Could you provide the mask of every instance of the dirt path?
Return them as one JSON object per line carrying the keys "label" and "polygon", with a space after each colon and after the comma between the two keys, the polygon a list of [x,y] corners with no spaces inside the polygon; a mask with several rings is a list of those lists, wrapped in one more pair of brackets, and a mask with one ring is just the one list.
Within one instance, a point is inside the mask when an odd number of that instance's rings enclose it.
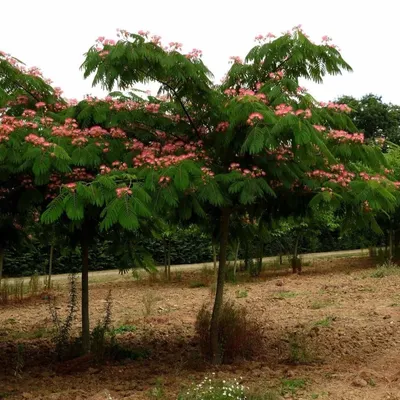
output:
{"label": "dirt path", "polygon": [[[368,249],[357,249],[355,250],[350,250],[331,252],[307,253],[300,255],[300,256],[305,262],[317,259],[338,258],[347,257],[347,258],[354,257],[362,257],[368,255]],[[111,269],[113,270],[95,271],[89,272],[89,278],[91,283],[121,280],[125,280],[130,278],[131,274],[121,275],[117,269]],[[199,270],[205,267],[209,268],[213,268],[213,262],[206,262],[208,263],[188,264],[175,265],[171,266],[172,270],[176,272],[189,271],[194,271]],[[52,280],[60,284],[67,282],[69,274],[60,274],[56,275],[53,275]],[[277,256],[273,257],[267,257],[263,258],[263,263],[273,263],[277,261]],[[139,269],[137,272],[140,276],[146,274],[144,270]],[[158,271],[163,271],[163,267],[158,267]],[[29,276],[24,278],[17,278],[22,279],[29,280]],[[80,278],[80,273],[76,275]]]}

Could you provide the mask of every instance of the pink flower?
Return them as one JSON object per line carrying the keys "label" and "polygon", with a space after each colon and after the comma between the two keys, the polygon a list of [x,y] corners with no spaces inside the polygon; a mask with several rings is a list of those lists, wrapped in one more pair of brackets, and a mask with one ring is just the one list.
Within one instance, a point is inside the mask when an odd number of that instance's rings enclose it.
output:
{"label": "pink flower", "polygon": [[216,130],[216,132],[225,132],[229,127],[229,122],[221,122],[217,125]]}
{"label": "pink flower", "polygon": [[230,59],[231,60],[234,62],[232,63],[243,64],[243,60],[238,56],[231,56]]}
{"label": "pink flower", "polygon": [[255,113],[250,114],[248,118],[247,122],[249,125],[253,125],[254,124],[253,120],[263,120],[263,118],[264,118],[262,114],[257,112],[253,112]]}
{"label": "pink flower", "polygon": [[39,102],[34,105],[38,108],[42,108],[46,106],[46,103],[44,102]]}

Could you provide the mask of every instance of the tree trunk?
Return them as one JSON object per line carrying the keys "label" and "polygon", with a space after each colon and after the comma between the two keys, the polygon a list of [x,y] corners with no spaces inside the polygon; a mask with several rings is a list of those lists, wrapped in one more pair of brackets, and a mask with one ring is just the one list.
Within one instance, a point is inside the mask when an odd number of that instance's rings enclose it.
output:
{"label": "tree trunk", "polygon": [[52,269],[53,263],[53,262],[54,244],[52,243],[50,247],[49,263],[48,276],[47,285],[47,289],[50,290],[51,288]]}
{"label": "tree trunk", "polygon": [[292,266],[293,273],[301,273],[301,265],[298,259],[298,251],[299,243],[301,236],[301,234],[298,234],[296,238],[294,249],[294,253],[293,257]]}
{"label": "tree trunk", "polygon": [[172,280],[171,279],[171,242],[169,239],[168,244],[168,262],[167,260],[168,268],[168,281]]}
{"label": "tree trunk", "polygon": [[233,267],[233,275],[236,282],[236,278],[237,266],[238,258],[240,246],[240,240],[238,240],[235,252],[235,257]]}
{"label": "tree trunk", "polygon": [[88,277],[89,263],[88,255],[89,245],[88,231],[86,226],[87,222],[83,222],[81,243],[82,259],[82,311],[81,309],[82,317],[82,345],[83,353],[85,354],[89,353],[90,349],[90,334],[89,311],[89,281]]}
{"label": "tree trunk", "polygon": [[216,245],[214,242],[212,245],[213,255],[214,271],[215,274],[217,270],[217,252]]}
{"label": "tree trunk", "polygon": [[219,261],[217,281],[216,292],[210,327],[210,345],[213,364],[218,364],[222,361],[221,359],[219,337],[219,329],[220,315],[223,303],[223,296],[225,275],[225,271],[227,255],[229,228],[230,211],[227,209],[221,209],[220,226],[220,238]]}
{"label": "tree trunk", "polygon": [[3,274],[4,257],[5,252],[3,248],[0,247],[0,282],[1,282]]}

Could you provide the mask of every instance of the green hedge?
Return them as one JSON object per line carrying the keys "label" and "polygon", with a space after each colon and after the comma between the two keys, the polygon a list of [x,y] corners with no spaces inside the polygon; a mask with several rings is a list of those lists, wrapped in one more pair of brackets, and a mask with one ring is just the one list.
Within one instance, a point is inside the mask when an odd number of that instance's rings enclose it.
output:
{"label": "green hedge", "polygon": [[[354,231],[342,238],[337,230],[332,232],[328,231],[323,231],[318,235],[307,235],[302,238],[299,249],[300,253],[344,250],[360,248],[366,248],[372,245],[382,245],[382,237],[364,230]],[[196,228],[180,229],[171,237],[171,264],[182,264],[201,263],[211,261],[212,257],[211,240],[207,235],[201,232]],[[48,263],[49,246],[24,247],[17,250],[10,249],[5,253],[4,276],[27,276],[36,272],[43,274],[47,271]],[[101,270],[119,268],[119,258],[111,252],[109,241],[96,241],[89,252],[90,270]],[[81,258],[79,250],[56,249],[54,251],[54,258],[53,269],[54,273],[80,272],[80,262]],[[163,265],[164,259],[164,244],[162,240],[148,239],[143,238],[141,243],[150,251],[157,265]],[[275,239],[263,244],[263,256],[274,256],[278,254],[280,246],[279,240]],[[249,248],[247,253],[249,257],[258,257],[259,241],[255,238],[249,238]],[[285,253],[289,254],[293,246],[294,238],[290,237],[284,239],[287,249]],[[240,258],[245,258],[246,250],[242,247],[239,254]]]}

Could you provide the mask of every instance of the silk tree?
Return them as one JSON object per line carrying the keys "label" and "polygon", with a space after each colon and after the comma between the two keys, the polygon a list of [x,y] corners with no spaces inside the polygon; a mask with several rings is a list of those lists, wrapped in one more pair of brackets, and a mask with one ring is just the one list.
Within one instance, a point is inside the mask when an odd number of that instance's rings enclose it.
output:
{"label": "silk tree", "polygon": [[[208,215],[218,215],[213,222],[219,225],[219,262],[217,288],[210,329],[211,347],[214,363],[221,360],[218,338],[220,312],[223,301],[224,279],[231,219],[249,214],[287,212],[284,205],[296,202],[306,206],[311,202],[316,205],[345,203],[365,213],[365,218],[373,219],[374,210],[393,210],[395,185],[384,174],[385,160],[379,148],[366,142],[346,114],[351,110],[345,104],[319,103],[299,85],[300,79],[322,82],[324,76],[338,74],[350,68],[326,36],[320,45],[311,42],[298,26],[277,39],[271,34],[255,38],[259,43],[253,47],[243,61],[238,57],[232,57],[232,65],[221,85],[214,83],[210,72],[202,61],[200,51],[183,52],[180,42],[162,46],[160,37],[144,32],[134,34],[121,30],[117,41],[100,37],[87,54],[82,67],[86,77],[93,75],[93,84],[117,91],[105,99],[89,99],[81,104],[80,119],[104,124],[104,129],[121,129],[128,137],[125,154],[126,170],[106,169],[87,186],[78,183],[73,193],[65,186],[60,198],[76,198],[76,193],[92,190],[97,196],[86,195],[88,202],[104,205],[102,227],[107,230],[117,224],[134,231],[140,227],[140,219],[148,213],[176,212],[177,216],[187,220],[194,215],[206,219]],[[145,98],[129,95],[136,83],[156,82],[160,85],[159,96]],[[62,203],[56,198],[45,216],[51,219],[63,212]]]}

